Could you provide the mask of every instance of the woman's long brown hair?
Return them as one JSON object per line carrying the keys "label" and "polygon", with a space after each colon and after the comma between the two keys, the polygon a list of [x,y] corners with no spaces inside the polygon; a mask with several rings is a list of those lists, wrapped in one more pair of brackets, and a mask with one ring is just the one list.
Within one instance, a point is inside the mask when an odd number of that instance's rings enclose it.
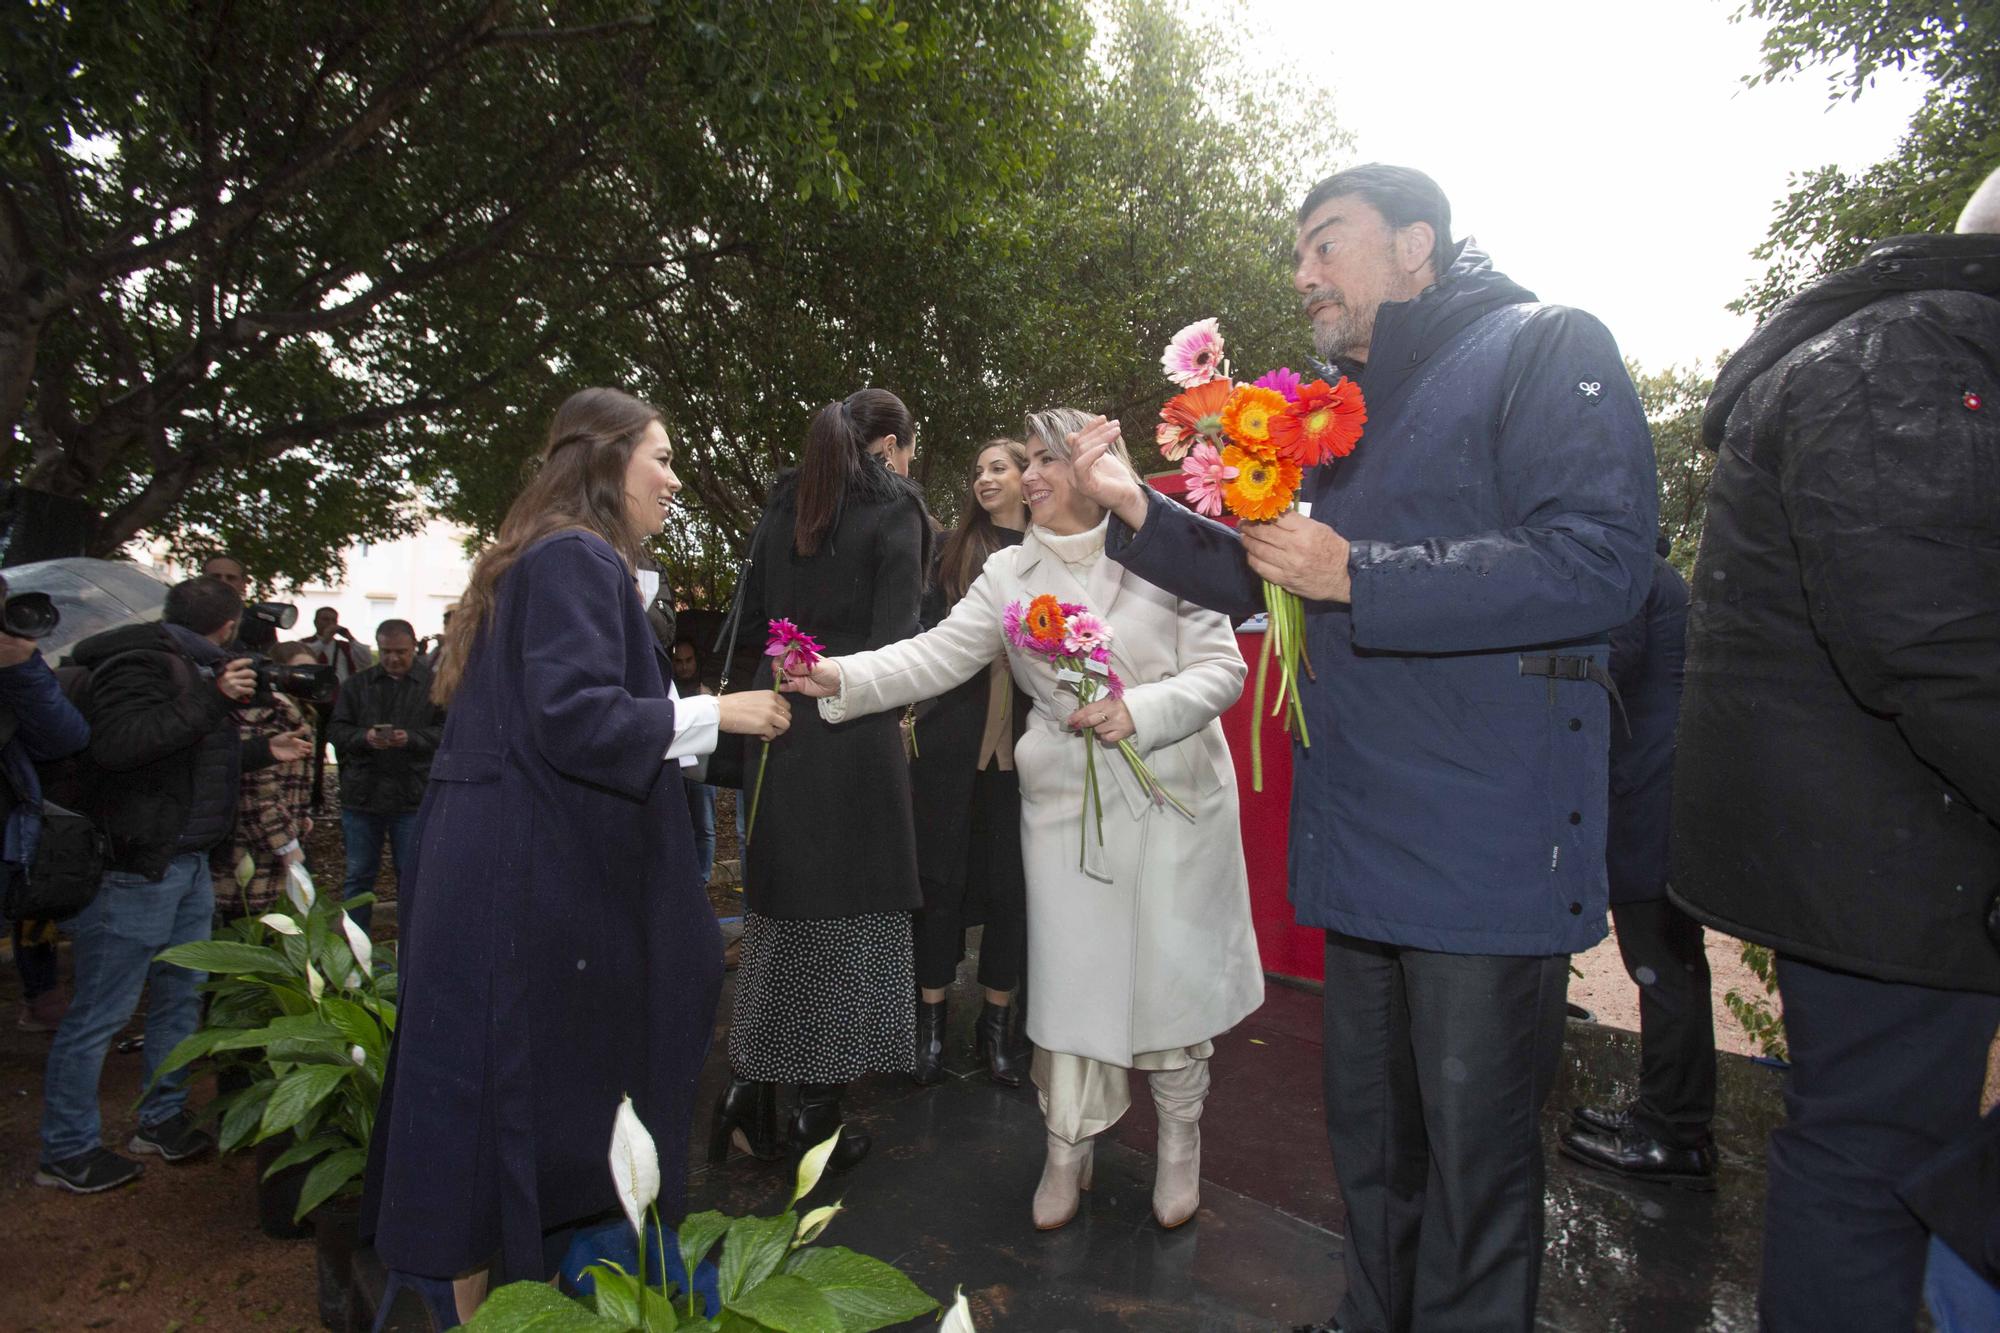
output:
{"label": "woman's long brown hair", "polygon": [[1004,448],[1018,469],[1024,472],[1028,463],[1027,449],[1020,441],[1005,437],[997,437],[986,442],[976,452],[970,469],[968,492],[957,522],[944,541],[939,559],[940,577],[949,604],[954,604],[963,597],[981,571],[988,557],[1004,546],[999,526],[978,501],[971,488],[976,486],[984,453],[996,448]]}
{"label": "woman's long brown hair", "polygon": [[493,612],[498,584],[526,548],[546,536],[565,530],[587,531],[601,537],[633,564],[640,549],[627,513],[624,480],[632,454],[651,423],[664,420],[657,407],[612,388],[588,388],[571,395],[557,410],[537,467],[500,526],[496,539],[480,556],[450,620],[432,678],[432,698],[440,705],[448,704],[462,680],[479,636]]}

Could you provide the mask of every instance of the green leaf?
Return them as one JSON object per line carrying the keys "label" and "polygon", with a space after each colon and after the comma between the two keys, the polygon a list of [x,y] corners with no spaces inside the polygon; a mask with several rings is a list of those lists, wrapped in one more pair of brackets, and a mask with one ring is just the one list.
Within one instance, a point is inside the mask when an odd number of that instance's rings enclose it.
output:
{"label": "green leaf", "polygon": [[730,1304],[733,1310],[754,1319],[761,1325],[778,1333],[843,1333],[843,1319],[828,1299],[808,1281],[798,1276],[779,1274],[769,1278]]}
{"label": "green leaf", "polygon": [[221,1040],[231,1034],[228,1029],[206,1028],[190,1035],[177,1044],[168,1054],[142,1092],[141,1099],[158,1083],[159,1079],[214,1051]]}
{"label": "green leaf", "polygon": [[262,1178],[268,1180],[285,1169],[302,1164],[324,1153],[342,1147],[347,1141],[344,1137],[333,1135],[316,1135],[295,1143],[276,1158],[264,1172]]}
{"label": "green leaf", "polygon": [[621,1327],[634,1328],[642,1326],[638,1279],[609,1265],[597,1264],[586,1268],[583,1273],[593,1281],[593,1302],[598,1315],[619,1322]]}
{"label": "green leaf", "polygon": [[677,1238],[684,1271],[692,1277],[700,1263],[704,1261],[715,1244],[729,1229],[730,1219],[718,1211],[706,1211],[685,1217],[677,1230]]}
{"label": "green leaf", "polygon": [[741,1217],[730,1222],[720,1264],[720,1291],[725,1304],[733,1303],[735,1297],[759,1284],[776,1271],[789,1249],[797,1224],[796,1215],[787,1211],[773,1217]]}
{"label": "green leaf", "polygon": [[282,954],[269,948],[227,941],[194,941],[171,947],[156,956],[159,960],[197,971],[226,974],[259,973],[286,974],[295,970]]}
{"label": "green leaf", "polygon": [[839,1246],[799,1250],[788,1267],[790,1273],[811,1283],[840,1314],[846,1333],[862,1333],[909,1320],[938,1308],[938,1303],[928,1296],[905,1275],[887,1263]]}
{"label": "green leaf", "polygon": [[362,1148],[348,1147],[326,1156],[313,1167],[302,1184],[300,1198],[293,1221],[301,1220],[316,1207],[355,1182],[366,1166],[367,1152]]}
{"label": "green leaf", "polygon": [[218,1143],[221,1151],[227,1152],[242,1146],[257,1129],[263,1112],[276,1087],[275,1081],[261,1081],[236,1096],[222,1120]]}
{"label": "green leaf", "polygon": [[640,1289],[641,1327],[648,1333],[676,1333],[680,1325],[678,1313],[675,1309],[672,1299],[663,1291],[642,1285]]}
{"label": "green leaf", "polygon": [[490,1294],[473,1318],[463,1326],[468,1333],[629,1333],[630,1326],[604,1318],[543,1282],[523,1281],[501,1287]]}
{"label": "green leaf", "polygon": [[291,1128],[299,1123],[308,1110],[335,1090],[354,1066],[305,1065],[295,1068],[279,1080],[264,1111],[262,1129],[265,1135]]}

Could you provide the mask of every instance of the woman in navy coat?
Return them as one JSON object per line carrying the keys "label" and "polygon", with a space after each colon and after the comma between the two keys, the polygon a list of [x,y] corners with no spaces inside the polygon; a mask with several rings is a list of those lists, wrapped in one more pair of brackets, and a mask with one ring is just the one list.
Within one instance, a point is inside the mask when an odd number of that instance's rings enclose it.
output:
{"label": "woman in navy coat", "polygon": [[451,707],[420,818],[419,847],[402,906],[401,1011],[372,1146],[363,1224],[390,1269],[455,1282],[461,1316],[477,1306],[489,1282],[548,1277],[545,1237],[618,1209],[606,1157],[615,1111],[627,1091],[661,1149],[663,1218],[682,1211],[692,1092],[707,1050],[722,970],[720,934],[696,873],[692,832],[678,777],[681,758],[712,751],[719,729],[767,738],[784,730],[789,714],[768,691],[719,699],[675,698],[634,577],[640,541],[659,532],[679,485],[657,410],[614,389],[585,389],[559,408],[538,470],[474,570],[434,676],[434,697]]}

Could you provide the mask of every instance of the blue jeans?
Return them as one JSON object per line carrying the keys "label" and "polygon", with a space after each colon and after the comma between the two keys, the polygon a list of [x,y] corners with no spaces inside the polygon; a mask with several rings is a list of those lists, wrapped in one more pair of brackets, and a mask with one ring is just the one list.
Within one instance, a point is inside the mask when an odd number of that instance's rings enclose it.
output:
{"label": "blue jeans", "polygon": [[[199,1026],[200,1004],[197,989],[206,974],[156,961],[155,955],[172,945],[209,938],[213,904],[212,878],[205,854],[176,855],[160,879],[150,881],[128,872],[108,871],[96,899],[62,928],[72,935],[75,996],[50,1048],[45,1077],[40,1156],[44,1164],[64,1161],[100,1147],[99,1084],[105,1057],[115,1037],[134,1015],[143,988],[150,993],[143,1061],[145,1083],[171,1051]],[[139,1103],[140,1126],[152,1127],[175,1116],[186,1105],[186,1069],[163,1078]]]}
{"label": "blue jeans", "polygon": [[2000,1327],[2000,1287],[1996,1287],[1941,1240],[1933,1237],[1929,1243],[1925,1281],[1925,1298],[1940,1333],[1975,1333]]}
{"label": "blue jeans", "polygon": [[[344,900],[373,890],[378,875],[384,838],[390,842],[399,903],[403,885],[401,872],[415,848],[418,813],[377,813],[343,810],[341,818],[345,845],[346,874],[342,894]],[[371,926],[372,904],[350,912],[364,932]]]}
{"label": "blue jeans", "polygon": [[706,885],[712,874],[716,844],[715,810],[715,787],[684,779],[688,807],[693,828],[697,866],[702,884]]}

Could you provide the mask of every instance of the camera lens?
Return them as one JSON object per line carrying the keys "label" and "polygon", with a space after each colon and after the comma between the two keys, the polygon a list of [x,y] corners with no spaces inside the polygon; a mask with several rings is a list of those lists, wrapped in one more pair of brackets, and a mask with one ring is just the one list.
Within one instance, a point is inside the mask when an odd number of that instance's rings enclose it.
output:
{"label": "camera lens", "polygon": [[60,614],[49,596],[43,593],[29,592],[9,595],[0,616],[0,627],[13,636],[31,639],[41,639],[54,631],[60,623]]}

